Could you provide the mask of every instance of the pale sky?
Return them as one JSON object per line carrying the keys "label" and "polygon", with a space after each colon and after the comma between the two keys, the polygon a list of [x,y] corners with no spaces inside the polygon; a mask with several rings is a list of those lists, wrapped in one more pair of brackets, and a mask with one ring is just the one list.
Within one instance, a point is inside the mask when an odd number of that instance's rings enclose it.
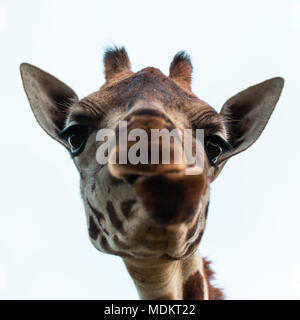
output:
{"label": "pale sky", "polygon": [[286,81],[282,96],[263,134],[251,148],[230,160],[217,180],[211,186],[211,201],[207,227],[199,251],[212,260],[218,284],[225,289],[227,299],[300,299],[300,255],[299,164],[300,160],[299,133],[300,103],[299,104],[300,0],[210,1],[114,1],[78,0],[0,1],[0,85],[2,120],[1,124],[0,211],[0,299],[138,299],[136,290],[120,258],[98,252],[89,242],[83,206],[79,194],[79,179],[76,169],[64,148],[45,134],[35,120],[23,90],[19,70],[20,62],[29,62],[49,72],[68,84],[82,97],[96,90],[103,82],[102,54],[105,46],[112,44],[123,44],[128,50],[134,71],[149,66],[159,67],[165,74],[176,51],[185,50],[191,55],[194,67],[193,92],[218,110],[227,99],[249,86],[275,76],[283,76]]}

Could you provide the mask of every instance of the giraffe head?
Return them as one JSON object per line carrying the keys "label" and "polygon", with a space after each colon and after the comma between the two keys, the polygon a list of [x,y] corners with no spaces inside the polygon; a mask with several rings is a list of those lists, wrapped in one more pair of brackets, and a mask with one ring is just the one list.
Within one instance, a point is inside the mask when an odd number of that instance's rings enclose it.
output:
{"label": "giraffe head", "polygon": [[[72,89],[51,75],[29,64],[21,64],[21,71],[24,87],[34,114],[41,127],[53,138],[62,144],[71,155],[80,175],[80,189],[86,212],[90,240],[96,248],[104,252],[124,257],[141,259],[154,258],[173,260],[183,259],[193,254],[200,242],[205,226],[209,201],[209,190],[211,182],[215,179],[229,158],[243,151],[255,142],[265,127],[280,96],[283,85],[283,78],[274,78],[248,88],[229,99],[218,113],[209,105],[197,97],[191,90],[192,65],[188,56],[182,52],[175,56],[170,66],[169,76],[164,75],[160,70],[149,67],[135,73],[131,71],[129,59],[125,49],[109,49],[104,56],[105,74],[106,82],[99,90],[80,100]],[[124,164],[116,163],[100,164],[96,156],[100,147],[105,145],[104,141],[97,141],[97,134],[100,129],[107,128],[119,133],[119,123],[122,119],[128,122],[128,134],[135,129],[144,129],[147,133],[154,129],[177,129],[181,132],[185,129],[204,129],[204,142],[201,155],[202,165],[195,175],[186,174],[187,161],[152,164]],[[120,157],[120,152],[129,151],[130,142],[125,148],[121,143],[107,151],[107,157]],[[170,143],[169,147],[171,151],[180,148],[178,144]],[[197,143],[194,135],[191,143]]]}

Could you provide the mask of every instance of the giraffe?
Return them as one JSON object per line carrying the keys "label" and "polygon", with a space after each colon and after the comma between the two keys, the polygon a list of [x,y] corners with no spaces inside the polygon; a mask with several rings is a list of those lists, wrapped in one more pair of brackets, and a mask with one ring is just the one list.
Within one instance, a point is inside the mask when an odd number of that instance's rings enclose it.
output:
{"label": "giraffe", "polygon": [[[210,105],[196,96],[191,89],[192,77],[192,64],[189,55],[183,51],[176,54],[170,65],[168,77],[158,69],[149,66],[135,73],[131,69],[131,64],[125,48],[108,48],[104,55],[105,83],[96,91],[80,100],[73,90],[55,77],[28,63],[23,63],[20,67],[23,85],[36,120],[47,133],[65,147],[70,154],[80,175],[80,190],[85,210],[90,241],[99,251],[121,257],[136,287],[141,299],[202,300],[224,298],[223,291],[212,284],[213,275],[209,261],[199,255],[198,248],[204,232],[207,218],[211,183],[215,180],[229,158],[247,149],[257,140],[269,120],[282,91],[284,80],[278,77],[267,80],[242,91],[226,101],[219,113]],[[166,128],[193,129],[200,128],[204,130],[203,170],[199,174],[189,175],[183,174],[183,166],[174,164],[162,165],[98,164],[95,154],[101,142],[97,141],[97,130],[104,127],[117,131],[118,122],[125,119],[129,120],[129,128],[159,129]],[[109,152],[119,153],[118,147]]]}

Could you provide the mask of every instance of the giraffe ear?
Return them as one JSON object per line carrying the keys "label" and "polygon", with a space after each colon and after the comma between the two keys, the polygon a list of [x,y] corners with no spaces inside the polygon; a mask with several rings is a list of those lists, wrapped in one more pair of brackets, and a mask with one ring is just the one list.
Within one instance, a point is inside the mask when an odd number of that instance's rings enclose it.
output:
{"label": "giraffe ear", "polygon": [[270,117],[281,94],[284,83],[284,78],[276,77],[265,81],[256,85],[252,86],[229,99],[223,106],[220,113],[223,117],[225,121],[230,143],[232,147],[232,150],[220,157],[219,163],[221,163],[234,155],[239,153],[245,150],[253,144],[258,139],[268,122]]}
{"label": "giraffe ear", "polygon": [[78,98],[74,91],[61,81],[51,75],[32,65],[23,62],[20,67],[21,75],[25,91],[36,119],[42,128],[53,138],[68,148],[67,143],[58,137],[58,133],[63,129],[69,108],[73,102],[78,100]]}

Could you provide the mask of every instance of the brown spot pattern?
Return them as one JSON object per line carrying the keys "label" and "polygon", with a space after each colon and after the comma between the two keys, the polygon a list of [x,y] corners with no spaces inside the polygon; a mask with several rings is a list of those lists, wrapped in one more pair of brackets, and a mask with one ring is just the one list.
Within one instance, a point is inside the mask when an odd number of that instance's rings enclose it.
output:
{"label": "brown spot pattern", "polygon": [[110,220],[112,224],[116,229],[122,233],[124,233],[123,224],[121,220],[118,217],[112,202],[111,201],[107,201],[106,210],[107,208],[108,215]]}
{"label": "brown spot pattern", "polygon": [[102,236],[100,242],[101,247],[104,249],[109,251],[110,249],[110,247],[107,240],[105,236]]}
{"label": "brown spot pattern", "polygon": [[96,240],[99,233],[99,230],[95,222],[93,217],[90,214],[89,219],[89,229],[88,227],[89,236],[94,240]]}
{"label": "brown spot pattern", "polygon": [[183,289],[183,300],[203,300],[204,298],[203,278],[202,277],[199,271],[196,271],[193,275],[192,274],[184,284]]}
{"label": "brown spot pattern", "polygon": [[135,199],[131,199],[129,200],[123,201],[121,204],[121,210],[124,216],[128,219],[133,215],[132,207],[136,202],[136,200]]}
{"label": "brown spot pattern", "polygon": [[103,214],[104,213],[102,213],[93,207],[90,203],[88,199],[87,198],[87,202],[91,210],[98,220],[100,224],[101,219],[102,220],[105,220],[105,218]]}

